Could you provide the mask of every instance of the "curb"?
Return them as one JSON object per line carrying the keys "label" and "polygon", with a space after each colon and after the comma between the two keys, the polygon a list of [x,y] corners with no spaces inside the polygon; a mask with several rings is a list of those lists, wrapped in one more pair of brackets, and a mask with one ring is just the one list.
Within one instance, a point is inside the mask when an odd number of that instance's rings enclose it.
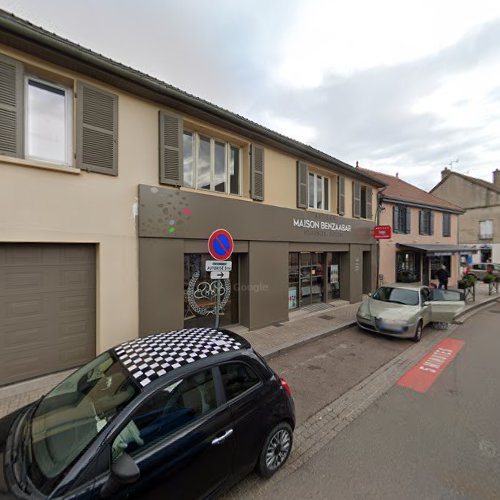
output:
{"label": "curb", "polygon": [[267,360],[269,360],[276,356],[287,352],[293,349],[307,344],[325,337],[345,330],[357,324],[355,320],[351,320],[341,324],[335,328],[319,334],[308,338],[302,339],[295,343],[287,345],[267,353],[261,355]]}

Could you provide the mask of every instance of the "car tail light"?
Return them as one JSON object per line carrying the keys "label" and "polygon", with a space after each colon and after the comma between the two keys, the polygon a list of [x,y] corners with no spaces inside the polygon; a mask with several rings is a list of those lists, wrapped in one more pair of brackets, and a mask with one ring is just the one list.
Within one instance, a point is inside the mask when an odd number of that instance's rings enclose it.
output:
{"label": "car tail light", "polygon": [[286,379],[284,379],[280,377],[281,382],[282,386],[286,391],[291,398],[292,396],[291,391],[289,386],[285,380]]}

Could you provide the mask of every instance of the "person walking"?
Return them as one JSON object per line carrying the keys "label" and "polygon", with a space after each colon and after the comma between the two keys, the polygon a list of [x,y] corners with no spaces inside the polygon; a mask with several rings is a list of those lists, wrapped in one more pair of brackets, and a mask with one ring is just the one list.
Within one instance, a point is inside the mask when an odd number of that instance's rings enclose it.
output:
{"label": "person walking", "polygon": [[447,290],[448,288],[448,280],[450,275],[446,268],[447,267],[443,265],[440,267],[442,268],[437,271],[436,275],[439,281],[439,284],[438,288],[441,289],[443,288]]}

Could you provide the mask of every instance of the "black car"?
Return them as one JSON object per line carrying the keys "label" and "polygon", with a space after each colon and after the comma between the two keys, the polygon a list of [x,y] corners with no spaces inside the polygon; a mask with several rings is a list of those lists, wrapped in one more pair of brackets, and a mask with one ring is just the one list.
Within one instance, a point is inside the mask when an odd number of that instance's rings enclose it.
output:
{"label": "black car", "polygon": [[245,339],[229,331],[197,328],[161,333],[127,342],[105,352],[71,375],[43,398],[0,421],[0,496],[14,498],[68,498],[77,499],[139,496],[143,498],[203,498],[221,493],[253,469],[268,478],[285,463],[291,451],[295,421],[293,400],[286,382],[278,377]]}

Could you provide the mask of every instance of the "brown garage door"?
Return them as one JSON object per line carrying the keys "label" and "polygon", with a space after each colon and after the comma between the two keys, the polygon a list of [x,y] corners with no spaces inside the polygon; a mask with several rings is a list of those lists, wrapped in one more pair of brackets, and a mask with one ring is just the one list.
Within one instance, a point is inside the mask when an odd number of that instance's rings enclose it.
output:
{"label": "brown garage door", "polygon": [[74,244],[15,244],[5,243],[0,245],[0,386],[65,369],[79,366],[95,356],[95,317],[96,313],[95,284],[95,245]]}

